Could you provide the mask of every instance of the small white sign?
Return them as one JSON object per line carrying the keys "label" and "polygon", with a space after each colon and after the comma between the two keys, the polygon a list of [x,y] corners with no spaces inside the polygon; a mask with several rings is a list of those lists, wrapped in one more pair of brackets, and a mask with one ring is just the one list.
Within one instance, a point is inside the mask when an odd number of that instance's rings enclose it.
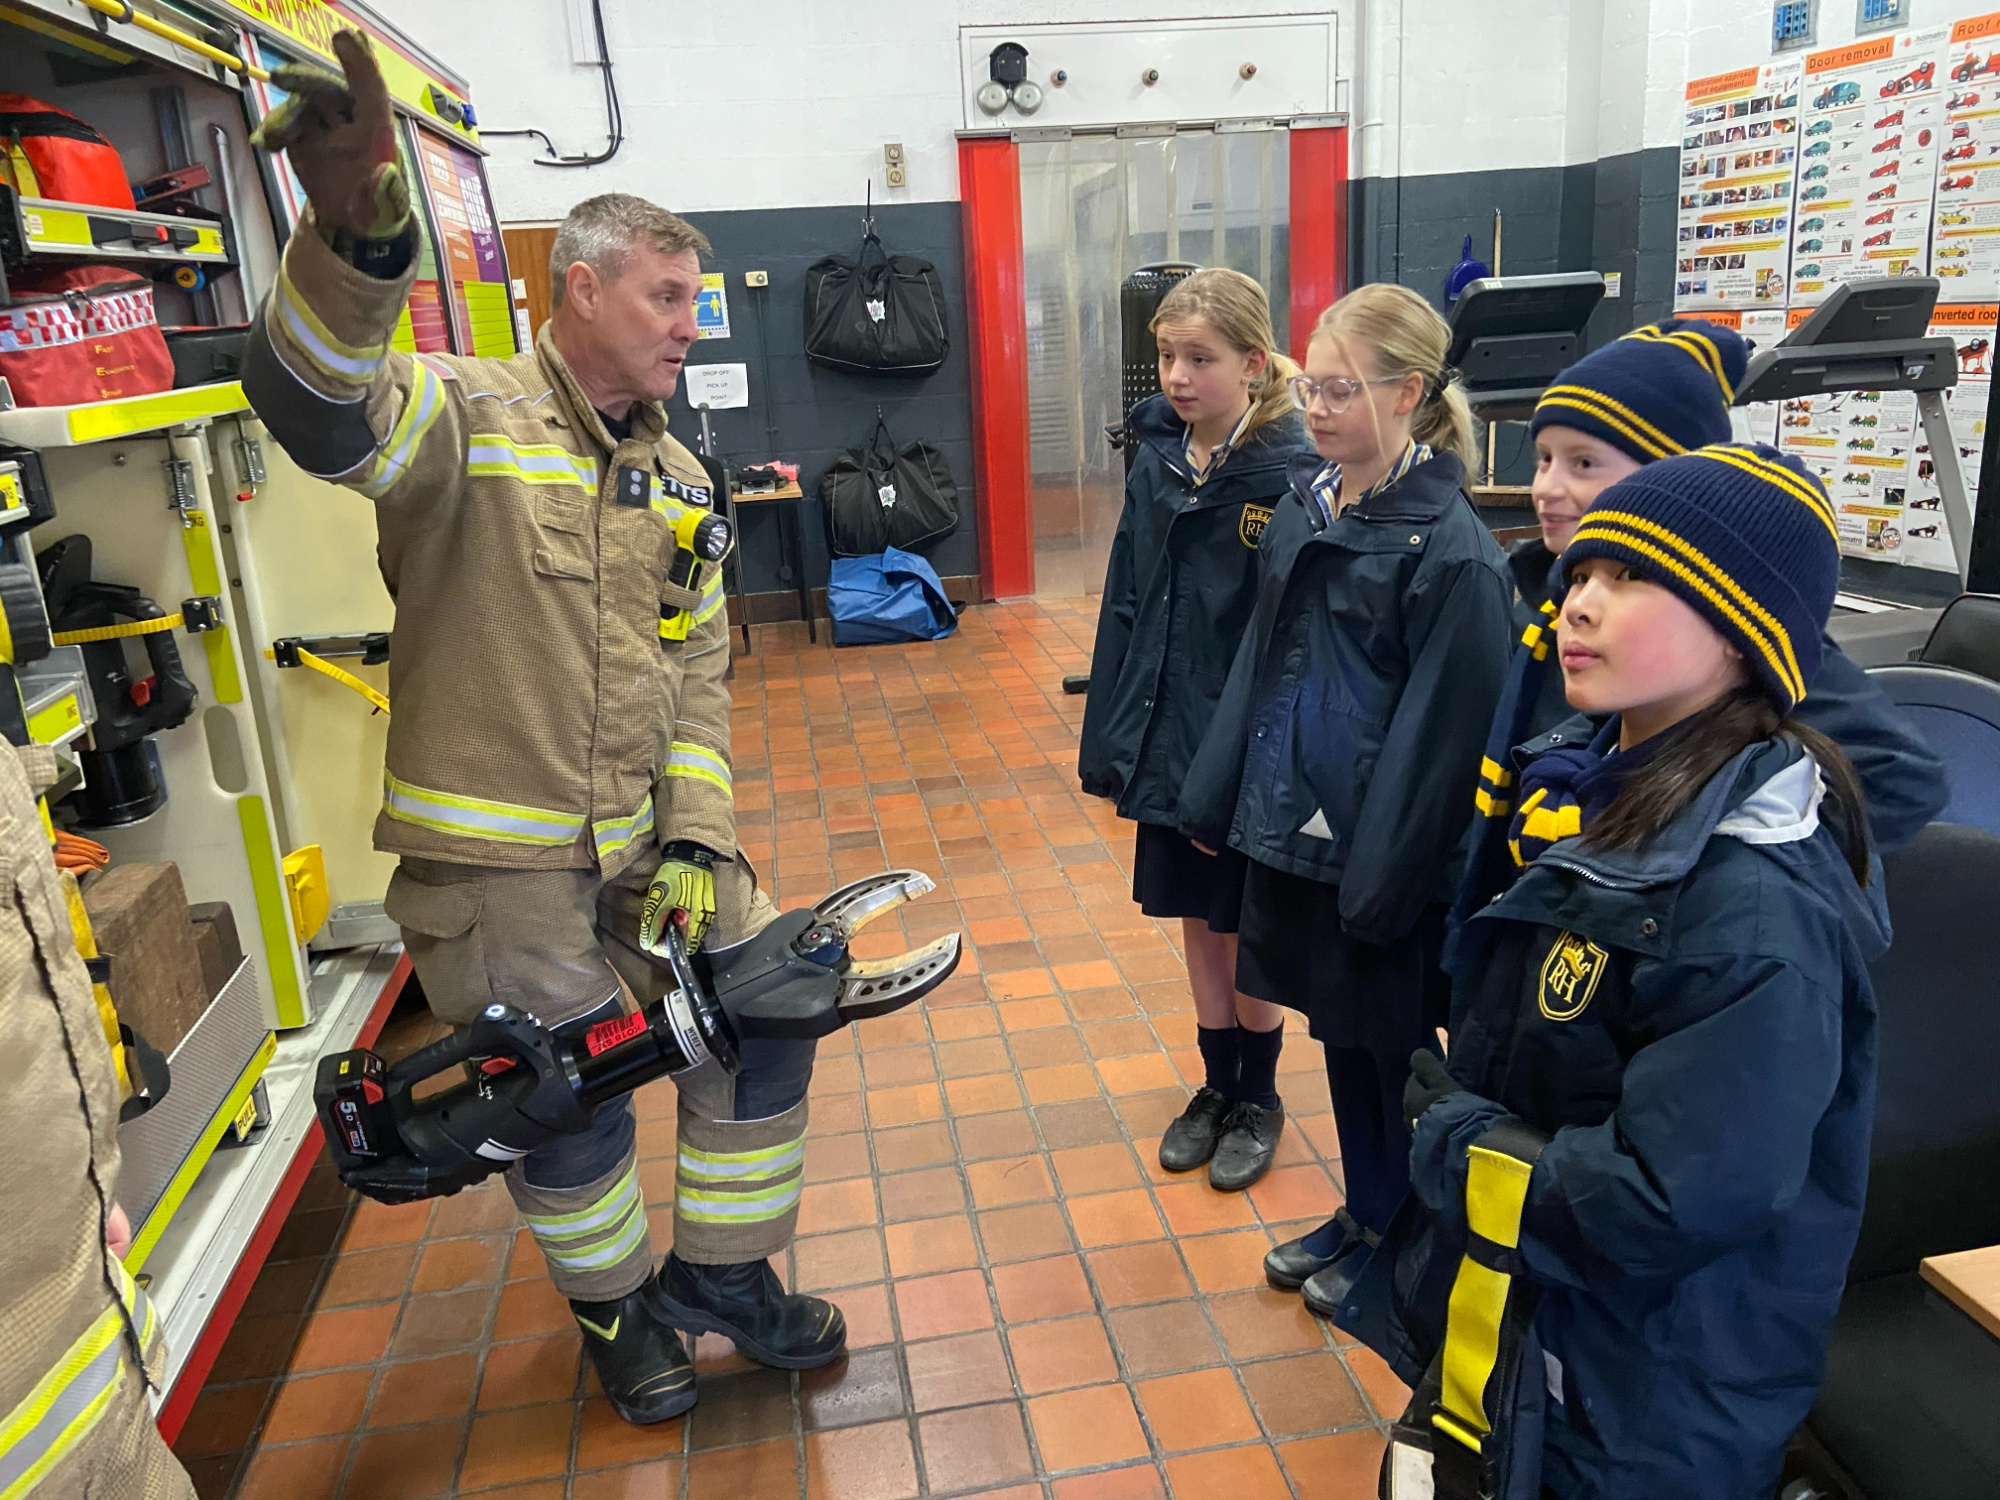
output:
{"label": "small white sign", "polygon": [[684,368],[685,391],[690,406],[694,408],[705,406],[712,410],[743,409],[749,406],[747,363],[690,365]]}
{"label": "small white sign", "polygon": [[1616,299],[1622,296],[1622,272],[1607,272],[1603,275],[1604,287],[1604,296],[1608,299]]}

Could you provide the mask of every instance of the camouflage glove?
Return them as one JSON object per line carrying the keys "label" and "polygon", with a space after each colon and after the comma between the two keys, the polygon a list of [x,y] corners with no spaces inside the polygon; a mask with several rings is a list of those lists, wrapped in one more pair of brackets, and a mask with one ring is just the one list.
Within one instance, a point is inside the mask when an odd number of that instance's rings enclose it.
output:
{"label": "camouflage glove", "polygon": [[399,162],[394,115],[387,88],[365,37],[356,30],[336,32],[332,44],[345,70],[345,77],[317,66],[286,64],[274,70],[271,83],[289,94],[258,127],[252,142],[268,151],[286,151],[321,225],[328,231],[344,231],[361,239],[379,241],[394,238],[410,220],[410,189]]}
{"label": "camouflage glove", "polygon": [[717,903],[713,871],[716,855],[706,847],[682,840],[665,845],[664,856],[642,903],[639,934],[641,947],[649,953],[660,953],[666,922],[678,916],[684,920],[684,944],[690,955],[700,946],[716,914]]}

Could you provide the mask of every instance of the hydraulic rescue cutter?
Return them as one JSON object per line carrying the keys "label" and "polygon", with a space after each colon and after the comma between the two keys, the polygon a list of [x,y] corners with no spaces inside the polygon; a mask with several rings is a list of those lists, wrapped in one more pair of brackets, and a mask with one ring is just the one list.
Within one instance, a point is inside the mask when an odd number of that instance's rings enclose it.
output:
{"label": "hydraulic rescue cutter", "polygon": [[[749,1038],[813,1040],[852,1022],[897,1011],[938,988],[959,963],[961,935],[955,932],[894,958],[868,960],[851,957],[852,938],[865,924],[936,887],[927,875],[907,870],[876,875],[837,890],[812,907],[783,913],[753,937],[732,947],[689,956],[674,925],[656,958],[671,976],[667,994],[636,1012],[579,1029],[552,1030],[519,1008],[493,1003],[471,1024],[391,1065],[366,1049],[329,1054],[318,1063],[314,1102],[342,1182],[373,1198],[394,1204],[454,1193],[502,1170],[553,1138],[586,1129],[598,1107],[660,1077],[685,1072],[714,1058],[733,1074],[740,1042]],[[418,1093],[423,1084],[456,1066],[465,1069],[463,1082]]]}

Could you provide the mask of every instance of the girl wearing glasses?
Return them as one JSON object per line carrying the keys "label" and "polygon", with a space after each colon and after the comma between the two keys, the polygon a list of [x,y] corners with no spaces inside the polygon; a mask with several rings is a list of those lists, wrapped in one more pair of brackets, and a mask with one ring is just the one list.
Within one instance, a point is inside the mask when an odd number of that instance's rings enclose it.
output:
{"label": "girl wearing glasses", "polygon": [[1271,1252],[1265,1270],[1274,1284],[1294,1288],[1382,1230],[1407,1188],[1410,1135],[1399,1106],[1413,1048],[1434,1046],[1449,998],[1439,962],[1483,741],[1506,673],[1513,588],[1504,555],[1463,492],[1473,449],[1471,413],[1445,364],[1449,330],[1419,295],[1395,285],[1365,285],[1322,315],[1295,387],[1317,455],[1294,462],[1291,487],[1265,530],[1256,610],[1180,799],[1180,830],[1200,845],[1248,856],[1236,983],[1245,994],[1304,1012],[1323,1047],[1348,1197],[1334,1221]]}
{"label": "girl wearing glasses", "polygon": [[1263,1175],[1284,1119],[1274,1083],[1283,1012],[1235,991],[1235,930],[1245,868],[1240,853],[1199,853],[1176,829],[1178,791],[1209,722],[1256,598],[1259,537],[1288,483],[1287,465],[1310,452],[1286,382],[1298,369],[1276,351],[1266,294],[1253,280],[1231,269],[1197,271],[1170,290],[1154,317],[1162,391],[1134,408],[1127,427],[1137,447],[1106,578],[1081,739],[1079,770],[1084,791],[1116,800],[1119,815],[1137,822],[1133,895],[1148,916],[1181,919],[1206,1081],[1160,1143],[1160,1163],[1175,1172],[1206,1166],[1215,1188],[1239,1190]]}

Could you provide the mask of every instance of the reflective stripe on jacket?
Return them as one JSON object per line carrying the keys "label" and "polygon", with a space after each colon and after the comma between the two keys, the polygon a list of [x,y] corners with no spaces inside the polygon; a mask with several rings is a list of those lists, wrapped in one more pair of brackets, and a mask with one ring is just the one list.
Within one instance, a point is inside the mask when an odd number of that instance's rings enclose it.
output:
{"label": "reflective stripe on jacket", "polygon": [[668,433],[660,406],[634,407],[630,437],[614,441],[544,329],[534,351],[503,360],[399,353],[388,346],[416,270],[392,282],[371,277],[335,254],[309,218],[288,243],[277,287],[254,328],[242,378],[256,412],[304,469],[376,500],[381,572],[397,605],[390,669],[393,715],[375,846],[390,852],[496,867],[601,866],[609,879],[658,842],[685,838],[728,855],[735,847],[730,775],[727,623],[719,564],[705,565],[685,589],[670,583],[675,521],[712,500],[702,465]]}
{"label": "reflective stripe on jacket", "polygon": [[[9,1144],[0,1161],[0,1199],[14,1208],[0,1243],[0,1497],[99,1493],[108,1449],[129,1448],[131,1433],[105,1426],[149,1420],[141,1390],[163,1378],[165,1357],[156,1311],[103,1240],[121,1161],[116,1134],[119,1100],[113,1063],[34,797],[55,779],[53,754],[43,747],[0,747],[0,877],[9,899],[0,903],[0,1134]],[[146,1464],[165,1453],[155,1437]]]}

